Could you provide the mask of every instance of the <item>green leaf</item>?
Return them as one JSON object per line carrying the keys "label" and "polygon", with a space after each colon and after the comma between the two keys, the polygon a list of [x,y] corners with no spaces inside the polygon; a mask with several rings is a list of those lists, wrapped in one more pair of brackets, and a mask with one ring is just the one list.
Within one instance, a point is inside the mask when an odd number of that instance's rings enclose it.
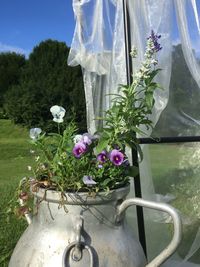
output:
{"label": "green leaf", "polygon": [[145,94],[145,101],[148,108],[148,109],[152,109],[154,103],[153,92],[151,91],[147,91]]}
{"label": "green leaf", "polygon": [[58,183],[61,179],[61,177],[59,176],[53,176],[51,177],[51,181],[52,181],[56,183]]}
{"label": "green leaf", "polygon": [[141,130],[137,127],[132,125],[131,127],[131,131],[132,130],[136,133],[140,134],[145,135],[145,132]]}
{"label": "green leaf", "polygon": [[139,172],[139,168],[136,166],[130,166],[128,169],[128,175],[132,177],[133,177],[137,176]]}
{"label": "green leaf", "polygon": [[145,80],[145,84],[148,85],[149,85],[154,78],[162,69],[158,68],[159,69],[154,70],[150,73],[150,77],[146,79]]}
{"label": "green leaf", "polygon": [[61,138],[62,136],[60,134],[56,133],[48,133],[48,136],[51,136],[49,137],[53,136]]}
{"label": "green leaf", "polygon": [[103,186],[107,186],[111,181],[111,180],[112,179],[109,178],[105,179],[102,183]]}
{"label": "green leaf", "polygon": [[108,146],[109,142],[109,138],[107,137],[108,138],[104,138],[100,139],[100,140],[96,148],[96,150],[98,154],[102,152],[102,150],[103,150]]}

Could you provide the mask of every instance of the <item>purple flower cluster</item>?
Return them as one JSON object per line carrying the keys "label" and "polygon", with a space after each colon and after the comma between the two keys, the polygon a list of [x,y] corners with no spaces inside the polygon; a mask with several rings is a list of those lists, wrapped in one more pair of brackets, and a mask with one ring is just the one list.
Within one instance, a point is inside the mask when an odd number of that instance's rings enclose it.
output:
{"label": "purple flower cluster", "polygon": [[[125,158],[124,154],[117,149],[113,149],[110,153],[107,153],[105,150],[101,152],[101,153],[97,155],[97,159],[100,163],[101,164],[102,164],[105,163],[108,158],[109,158],[109,159],[114,165],[119,166],[124,162],[124,156]],[[103,165],[99,165],[101,166]]]}
{"label": "purple flower cluster", "polygon": [[86,133],[82,135],[80,139],[78,139],[78,141],[75,145],[72,151],[73,155],[77,158],[79,158],[86,152],[89,145],[91,145],[92,141],[92,136],[90,134]]}
{"label": "purple flower cluster", "polygon": [[161,35],[156,35],[152,29],[151,34],[147,39],[149,40],[149,39],[153,42],[154,48],[153,47],[154,52],[157,52],[161,50],[162,48],[160,44],[158,43],[158,39],[162,38],[161,37]]}

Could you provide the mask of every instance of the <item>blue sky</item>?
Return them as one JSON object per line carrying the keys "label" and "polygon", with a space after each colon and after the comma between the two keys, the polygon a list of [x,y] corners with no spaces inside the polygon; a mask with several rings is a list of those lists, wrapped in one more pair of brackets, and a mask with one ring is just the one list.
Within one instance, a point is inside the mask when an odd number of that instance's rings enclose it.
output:
{"label": "blue sky", "polygon": [[[72,6],[72,0],[0,0],[0,52],[5,51],[14,51],[28,55],[32,50],[34,46],[38,44],[43,40],[50,38],[65,42],[69,47],[72,40],[75,24],[74,16]],[[191,23],[190,32],[193,43],[193,47],[195,48],[196,52],[200,54],[200,39],[195,27],[194,26],[194,15],[191,11],[190,19]],[[173,38],[175,43],[179,43],[179,37],[177,31],[177,27],[174,27]],[[198,12],[200,12],[200,0],[197,0]]]}
{"label": "blue sky", "polygon": [[75,24],[72,6],[72,0],[0,0],[0,51],[11,50],[22,53],[29,54],[35,45],[36,45],[41,41],[50,38],[66,42],[69,47],[72,40]]}

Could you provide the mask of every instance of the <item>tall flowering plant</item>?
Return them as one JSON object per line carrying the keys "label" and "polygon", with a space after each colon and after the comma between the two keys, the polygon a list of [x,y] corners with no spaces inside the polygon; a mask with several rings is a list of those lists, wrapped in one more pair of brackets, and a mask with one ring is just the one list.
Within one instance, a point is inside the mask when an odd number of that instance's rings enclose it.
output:
{"label": "tall flowering plant", "polygon": [[[147,39],[147,44],[145,54],[145,58],[136,74],[134,75],[132,84],[130,86],[124,85],[119,85],[119,94],[113,95],[112,107],[105,112],[104,118],[99,118],[104,121],[104,126],[98,134],[93,135],[86,133],[79,135],[77,134],[78,130],[74,122],[69,123],[61,135],[60,130],[60,126],[63,122],[65,115],[65,108],[56,105],[50,108],[53,117],[53,121],[58,124],[58,133],[44,133],[40,128],[34,128],[30,130],[31,143],[34,147],[36,163],[36,168],[29,167],[32,172],[31,178],[27,178],[22,181],[18,190],[18,194],[20,199],[26,202],[29,197],[29,188],[31,183],[32,191],[38,190],[39,186],[48,189],[58,190],[62,192],[67,191],[87,191],[92,192],[105,191],[118,188],[128,184],[130,176],[134,176],[137,170],[134,166],[131,165],[125,152],[125,147],[128,146],[136,149],[140,151],[136,136],[136,133],[141,133],[139,126],[144,125],[150,128],[152,123],[149,118],[154,104],[153,92],[160,87],[154,80],[154,78],[160,70],[157,66],[158,62],[155,55],[162,49],[159,43],[160,37],[152,31],[150,36]],[[135,48],[130,52],[133,58],[137,57],[137,52]]]}

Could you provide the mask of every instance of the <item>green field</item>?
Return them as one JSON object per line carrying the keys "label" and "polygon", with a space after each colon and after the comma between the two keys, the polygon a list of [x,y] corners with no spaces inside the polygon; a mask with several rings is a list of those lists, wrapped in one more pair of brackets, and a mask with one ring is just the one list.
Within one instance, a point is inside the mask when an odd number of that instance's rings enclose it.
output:
{"label": "green field", "polygon": [[[176,198],[170,203],[180,210],[184,216],[184,232],[183,241],[179,250],[179,254],[184,257],[192,243],[200,224],[200,208],[198,204],[200,201],[200,188],[199,181],[200,171],[198,168],[199,163],[198,152],[198,144],[194,146],[172,145],[151,145],[150,150],[152,169],[152,174],[155,186],[156,192],[163,195],[170,193]],[[27,225],[24,220],[19,220],[12,216],[9,219],[6,213],[8,204],[12,197],[15,187],[20,179],[29,174],[27,166],[32,164],[33,160],[29,151],[30,147],[28,141],[28,131],[18,126],[13,125],[9,120],[0,120],[0,194],[1,198],[0,203],[0,267],[7,267],[10,256],[17,241]],[[198,250],[192,258],[194,262],[200,262],[200,251]]]}
{"label": "green field", "polygon": [[8,217],[6,213],[5,213],[8,207],[8,204],[12,197],[14,191],[17,185],[19,180],[28,174],[27,166],[30,165],[32,160],[29,151],[28,136],[28,132],[24,129],[20,127],[14,126],[10,121],[6,120],[0,120],[0,186],[0,194],[1,198],[0,203],[0,267],[7,267],[10,256],[15,245],[21,234],[24,230],[26,226],[26,221],[16,219],[14,216]]}

